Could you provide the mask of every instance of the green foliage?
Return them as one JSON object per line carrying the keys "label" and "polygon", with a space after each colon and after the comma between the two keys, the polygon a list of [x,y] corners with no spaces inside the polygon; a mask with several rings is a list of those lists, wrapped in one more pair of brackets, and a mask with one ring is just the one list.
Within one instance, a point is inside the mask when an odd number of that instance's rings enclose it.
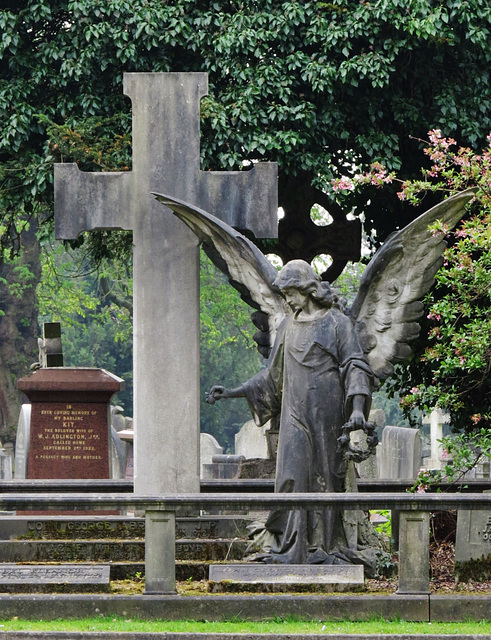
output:
{"label": "green foliage", "polygon": [[[112,263],[105,260],[97,273],[92,266],[85,249],[66,250],[61,243],[45,241],[41,252],[42,276],[38,291],[40,322],[59,321],[62,325],[62,337],[65,366],[83,366],[104,368],[126,380],[125,389],[113,400],[124,407],[125,414],[131,416],[133,411],[132,372],[132,318],[130,309],[132,292],[131,265],[127,264],[122,273],[123,260]],[[107,291],[100,287],[101,280],[110,283]]]}
{"label": "green foliage", "polygon": [[[426,316],[423,321],[423,339],[416,343],[415,354],[410,364],[396,369],[395,377],[388,387],[402,394],[402,406],[408,411],[415,407],[428,412],[436,405],[450,412],[453,428],[469,431],[491,427],[491,350],[488,343],[491,329],[491,135],[487,136],[488,147],[479,154],[467,147],[457,147],[455,140],[443,137],[439,130],[429,131],[429,142],[424,152],[431,162],[430,169],[423,169],[423,179],[403,182],[399,197],[419,204],[425,195],[435,193],[452,194],[469,187],[477,187],[476,196],[467,207],[466,217],[457,229],[449,234],[450,243],[444,254],[444,265],[436,274],[436,285],[426,298]],[[373,180],[375,185],[385,170],[379,166],[375,170],[353,178],[353,185],[358,181],[364,184]],[[449,231],[438,221],[431,230],[434,235],[443,236]]]}
{"label": "green foliage", "polygon": [[[489,67],[490,6],[481,0],[438,2],[383,0],[373,3],[259,0],[253,3],[219,0],[208,6],[199,0],[178,0],[170,4],[154,0],[114,0],[108,4],[89,0],[24,1],[0,10],[0,159],[0,215],[5,225],[4,243],[10,247],[32,213],[45,218],[52,214],[52,163],[62,158],[96,166],[129,167],[129,102],[122,95],[122,71],[206,71],[209,75],[209,94],[202,102],[202,165],[204,169],[242,168],[243,163],[266,159],[278,161],[281,175],[306,175],[306,181],[325,187],[351,161],[371,162],[383,159],[390,169],[400,169],[404,175],[415,175],[415,148],[408,145],[407,134],[421,137],[430,127],[440,127],[474,145],[491,129]],[[381,239],[394,225],[390,195],[371,193],[344,198],[348,211],[355,205],[358,213],[365,209],[368,226],[377,228]],[[120,145],[108,150],[100,142],[112,133]],[[83,137],[86,147],[77,144]]]}
{"label": "green foliage", "polygon": [[[379,191],[372,184],[362,192],[333,192],[328,180],[345,175],[347,167],[384,160],[389,171],[398,170],[403,177],[415,177],[419,166],[416,143],[407,136],[422,137],[430,127],[439,127],[474,147],[491,129],[489,66],[491,9],[483,0],[448,0],[444,3],[424,0],[381,0],[372,3],[258,0],[253,2],[218,0],[210,5],[199,0],[176,0],[172,4],[155,0],[114,0],[104,3],[91,0],[26,1],[1,5],[0,16],[0,249],[11,258],[20,248],[20,238],[37,218],[43,243],[52,231],[53,162],[76,161],[84,170],[130,169],[130,103],[122,94],[122,72],[206,71],[209,75],[209,93],[201,105],[201,161],[203,169],[242,168],[257,160],[276,160],[280,169],[280,205],[290,204],[285,177],[297,177],[300,191],[307,193],[312,183],[356,215],[364,213],[368,231],[377,230],[377,242],[415,215],[404,203],[394,206],[393,184]],[[99,230],[84,241],[96,264],[122,256],[124,265],[131,250],[131,235],[111,235]]]}
{"label": "green foliage", "polygon": [[[122,261],[111,262],[105,259],[97,272],[91,265],[86,247],[68,251],[59,242],[44,243],[42,255],[43,276],[38,287],[38,298],[40,302],[40,321],[58,321],[62,323],[63,346],[66,366],[100,366],[122,377],[126,383],[125,390],[119,394],[115,401],[123,406],[126,415],[132,415],[132,358],[131,263],[122,270]],[[251,309],[230,285],[224,275],[216,269],[201,251],[201,310],[200,319],[201,341],[201,430],[215,436],[222,446],[233,452],[235,433],[251,416],[245,400],[238,400],[208,405],[205,401],[205,392],[214,384],[220,382],[234,386],[259,370],[263,361],[252,338],[255,329],[250,317]],[[109,285],[104,289],[100,283],[105,280]]]}
{"label": "green foliage", "polygon": [[226,277],[217,270],[202,250],[200,271],[201,297],[200,330],[201,334],[201,431],[211,433],[228,452],[234,452],[234,435],[246,421],[252,418],[245,399],[235,399],[210,405],[205,402],[205,393],[215,384],[223,383],[225,386],[234,387],[258,371],[264,361],[259,354],[252,336],[255,330],[250,317],[252,309],[240,299],[238,292],[230,286]]}
{"label": "green foliage", "polygon": [[471,434],[463,433],[444,437],[440,442],[443,447],[442,458],[448,461],[441,470],[421,471],[414,485],[409,491],[413,492],[424,492],[433,485],[443,482],[448,482],[454,485],[461,483],[466,473],[473,469],[480,463],[491,462],[491,429],[482,428],[476,430]]}

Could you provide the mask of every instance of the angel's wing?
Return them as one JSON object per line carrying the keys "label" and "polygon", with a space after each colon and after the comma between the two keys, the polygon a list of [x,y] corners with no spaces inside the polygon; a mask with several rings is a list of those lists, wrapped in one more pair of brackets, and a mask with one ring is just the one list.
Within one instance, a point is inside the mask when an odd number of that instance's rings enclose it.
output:
{"label": "angel's wing", "polygon": [[435,274],[443,263],[442,254],[446,246],[443,233],[433,234],[427,228],[437,220],[441,220],[450,231],[462,217],[462,209],[474,195],[476,189],[469,189],[446,200],[424,213],[400,231],[391,235],[373,258],[364,272],[357,296],[349,312],[364,351],[376,377],[381,381],[393,373],[393,365],[409,356],[411,352],[410,342],[419,335],[420,326],[417,321],[423,313],[423,305],[421,299],[433,283]]}
{"label": "angel's wing", "polygon": [[213,262],[226,274],[232,284],[250,305],[268,315],[269,329],[272,344],[276,330],[281,321],[290,310],[285,300],[273,283],[278,273],[261,251],[247,238],[230,226],[211,214],[182,201],[166,195],[154,194],[157,200],[170,209],[193,231],[204,245]]}

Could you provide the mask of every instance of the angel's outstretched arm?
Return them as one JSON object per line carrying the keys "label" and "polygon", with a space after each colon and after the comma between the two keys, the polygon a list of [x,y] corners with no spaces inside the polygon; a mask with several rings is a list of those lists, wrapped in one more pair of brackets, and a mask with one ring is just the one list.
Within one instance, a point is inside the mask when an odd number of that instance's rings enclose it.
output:
{"label": "angel's outstretched arm", "polygon": [[214,404],[218,400],[222,399],[231,398],[245,397],[246,393],[244,388],[242,385],[233,389],[228,389],[221,385],[214,385],[208,393],[206,398],[206,402],[210,404]]}

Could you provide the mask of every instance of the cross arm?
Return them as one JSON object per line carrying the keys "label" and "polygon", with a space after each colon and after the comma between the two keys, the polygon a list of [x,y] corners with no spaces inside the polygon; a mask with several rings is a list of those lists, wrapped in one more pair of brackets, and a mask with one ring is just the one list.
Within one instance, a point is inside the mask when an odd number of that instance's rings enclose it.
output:
{"label": "cross arm", "polygon": [[277,186],[278,174],[277,163],[256,163],[251,170],[243,171],[224,171],[200,172],[197,201],[199,207],[221,219],[228,224],[240,230],[250,230],[259,238],[276,238],[278,234],[278,222],[277,217],[278,205]]}
{"label": "cross arm", "polygon": [[55,236],[59,239],[75,239],[81,232],[99,229],[131,229],[130,200],[132,173],[128,172],[102,172],[92,173],[80,171],[75,163],[55,164],[55,182],[54,186],[55,198]]}

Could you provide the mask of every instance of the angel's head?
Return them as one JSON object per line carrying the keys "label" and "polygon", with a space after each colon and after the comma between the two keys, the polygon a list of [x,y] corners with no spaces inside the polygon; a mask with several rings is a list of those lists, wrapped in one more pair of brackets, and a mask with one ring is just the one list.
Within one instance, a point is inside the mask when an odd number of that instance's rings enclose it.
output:
{"label": "angel's head", "polygon": [[[333,306],[337,306],[337,296],[333,295],[330,287],[327,282],[323,282],[308,263],[302,260],[292,260],[285,265],[280,271],[273,284],[279,288],[284,294],[288,292],[294,295],[294,292],[298,292],[306,299],[311,298],[321,307],[329,308]],[[296,307],[301,305],[295,301]]]}

